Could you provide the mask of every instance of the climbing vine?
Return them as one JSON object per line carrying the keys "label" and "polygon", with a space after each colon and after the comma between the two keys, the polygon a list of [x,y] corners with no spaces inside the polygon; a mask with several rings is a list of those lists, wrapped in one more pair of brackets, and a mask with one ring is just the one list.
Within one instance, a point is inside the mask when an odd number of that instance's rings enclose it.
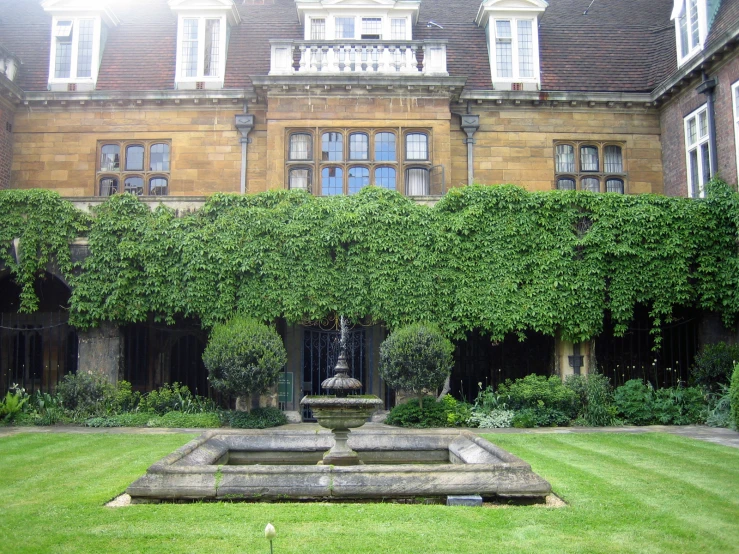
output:
{"label": "climbing vine", "polygon": [[[452,190],[434,207],[421,206],[391,191],[370,187],[353,196],[320,198],[298,191],[278,191],[246,196],[216,194],[199,211],[179,217],[165,206],[152,211],[131,195],[117,195],[98,207],[92,222],[69,207],[66,228],[36,214],[38,231],[20,238],[30,251],[44,252],[33,266],[10,266],[16,279],[25,284],[44,264],[42,257],[67,252],[66,244],[76,232],[87,232],[91,254],[80,275],[73,280],[72,323],[84,329],[102,321],[137,322],[153,316],[168,323],[179,317],[194,317],[209,327],[239,311],[265,321],[282,317],[292,322],[318,320],[339,312],[355,320],[381,321],[392,327],[419,320],[436,321],[451,338],[477,328],[495,339],[530,330],[578,341],[599,335],[606,310],[623,333],[637,304],[649,305],[655,329],[670,319],[674,306],[687,305],[721,312],[730,323],[739,311],[739,255],[737,251],[739,200],[726,184],[713,182],[705,201],[649,195],[622,195],[556,191],[532,193],[515,186],[471,186]],[[19,230],[18,216],[1,213],[4,246],[18,233],[5,227],[8,219]],[[30,215],[38,205],[20,198],[42,193],[11,191]],[[7,191],[0,193],[0,206],[8,204]]]}
{"label": "climbing vine", "polygon": [[63,201],[58,194],[47,190],[37,189],[33,190],[10,190],[0,191],[0,269],[5,266],[21,289],[20,302],[20,311],[30,313],[38,309],[38,299],[35,292],[34,285],[37,276],[46,270],[51,268],[56,270],[68,280],[72,280],[74,265],[71,260],[70,243],[76,238],[85,235],[89,229],[91,220],[88,215],[75,209],[71,203]]}

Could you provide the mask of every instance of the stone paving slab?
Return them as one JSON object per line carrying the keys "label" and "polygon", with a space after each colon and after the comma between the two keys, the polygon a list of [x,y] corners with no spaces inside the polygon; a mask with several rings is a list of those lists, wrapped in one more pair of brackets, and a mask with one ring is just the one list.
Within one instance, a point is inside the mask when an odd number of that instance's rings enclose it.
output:
{"label": "stone paving slab", "polygon": [[[674,426],[655,425],[651,426],[587,427],[563,427],[518,429],[514,428],[496,429],[467,429],[476,434],[543,434],[556,433],[560,434],[585,433],[637,433],[660,432],[677,435],[731,447],[739,448],[739,432],[724,428],[714,428],[702,425]],[[42,427],[0,427],[0,438],[20,433],[124,434],[150,434],[154,435],[183,433],[200,434],[206,429],[160,428],[120,427],[116,428],[92,428],[70,425]],[[282,426],[278,429],[287,431],[328,432],[316,423],[301,423]],[[361,429],[371,430],[386,429],[390,432],[399,428],[378,423],[367,423]],[[432,433],[436,431],[443,433],[444,429],[428,429],[424,431]]]}

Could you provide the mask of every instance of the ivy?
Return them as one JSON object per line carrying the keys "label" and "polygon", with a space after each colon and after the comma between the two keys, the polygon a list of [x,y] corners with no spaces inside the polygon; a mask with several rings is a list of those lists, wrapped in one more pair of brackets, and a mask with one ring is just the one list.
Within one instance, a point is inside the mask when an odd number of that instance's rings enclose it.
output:
{"label": "ivy", "polygon": [[[180,217],[164,206],[152,211],[131,195],[116,195],[97,208],[92,222],[80,215],[78,227],[60,228],[54,223],[39,223],[34,245],[56,255],[77,231],[87,232],[91,253],[74,285],[71,322],[83,329],[108,319],[119,323],[145,321],[150,315],[168,322],[180,317],[198,318],[207,328],[230,318],[236,310],[266,322],[281,317],[291,322],[319,320],[339,312],[356,321],[364,318],[396,327],[415,321],[437,321],[448,337],[458,338],[475,328],[497,339],[531,330],[580,342],[600,334],[606,310],[610,312],[619,332],[624,332],[637,304],[649,305],[656,334],[661,324],[670,321],[675,306],[693,306],[721,312],[729,324],[739,311],[738,196],[723,183],[712,182],[707,200],[644,195],[621,195],[568,191],[528,192],[516,186],[472,186],[453,189],[433,207],[422,206],[391,191],[370,187],[353,196],[317,198],[301,191],[278,191],[246,196],[215,194],[201,210]],[[45,264],[38,260],[30,274],[10,269],[24,283]],[[0,196],[13,192],[19,198],[39,192],[5,191]],[[25,201],[26,211],[35,213],[35,204]],[[14,235],[2,234],[3,245]],[[2,212],[3,231],[8,216]]]}
{"label": "ivy", "polygon": [[[70,243],[76,238],[85,235],[89,229],[91,221],[88,215],[75,209],[71,203],[63,201],[57,193],[45,190],[10,190],[0,191],[0,267],[5,266],[21,289],[20,304],[20,312],[32,313],[37,310],[39,303],[34,286],[36,277],[55,264],[57,269],[68,281],[72,281],[74,265],[71,260]],[[14,242],[18,238],[18,260],[14,254]]]}

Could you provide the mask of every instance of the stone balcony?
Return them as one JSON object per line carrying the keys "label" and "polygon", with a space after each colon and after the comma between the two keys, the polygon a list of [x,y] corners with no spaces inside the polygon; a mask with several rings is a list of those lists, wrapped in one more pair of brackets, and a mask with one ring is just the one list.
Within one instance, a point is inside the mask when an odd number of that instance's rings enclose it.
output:
{"label": "stone balcony", "polygon": [[271,40],[271,63],[270,76],[304,75],[344,75],[365,76],[372,75],[395,76],[414,76],[447,77],[446,52],[447,40],[397,41],[373,40],[356,41],[328,40],[319,41],[291,40]]}

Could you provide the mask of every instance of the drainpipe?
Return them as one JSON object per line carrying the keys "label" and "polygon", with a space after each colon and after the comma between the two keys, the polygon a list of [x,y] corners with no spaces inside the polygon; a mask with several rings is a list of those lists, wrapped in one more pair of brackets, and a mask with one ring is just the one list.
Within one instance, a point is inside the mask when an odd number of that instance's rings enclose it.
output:
{"label": "drainpipe", "polygon": [[696,88],[696,92],[706,95],[708,123],[708,127],[710,150],[710,172],[712,178],[716,176],[718,171],[717,156],[718,156],[716,135],[715,116],[714,90],[717,85],[717,78],[709,79],[707,74],[704,70],[702,74],[703,78],[702,83]]}
{"label": "drainpipe", "polygon": [[[240,142],[241,144],[241,174],[240,191],[242,195],[246,193],[247,157],[247,144],[252,141],[248,137],[249,132],[254,128],[254,115],[245,113],[235,115],[235,125],[237,129],[241,134]],[[246,111],[246,104],[244,107],[244,111]]]}
{"label": "drainpipe", "polygon": [[467,135],[465,142],[467,145],[467,157],[468,175],[467,184],[472,186],[474,179],[473,146],[476,142],[473,137],[475,133],[479,128],[480,124],[479,121],[481,116],[469,113],[469,103],[468,106],[468,113],[460,115],[461,119],[461,126]]}

